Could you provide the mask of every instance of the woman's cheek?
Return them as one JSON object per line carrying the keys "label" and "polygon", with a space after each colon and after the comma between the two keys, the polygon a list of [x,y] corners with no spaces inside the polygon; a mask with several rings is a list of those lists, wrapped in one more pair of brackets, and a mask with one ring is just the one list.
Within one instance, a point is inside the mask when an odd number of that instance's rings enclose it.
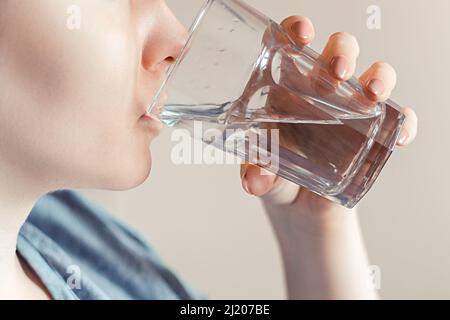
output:
{"label": "woman's cheek", "polygon": [[[76,41],[71,41],[58,48],[67,49],[53,55],[66,57],[55,61],[62,80],[58,85],[65,93],[46,105],[46,113],[51,115],[48,125],[51,129],[49,135],[60,138],[58,142],[52,145],[59,161],[67,163],[69,167],[78,168],[79,177],[86,181],[93,179],[92,184],[103,181],[103,187],[117,183],[114,187],[127,186],[138,180],[139,176],[145,175],[145,168],[140,168],[141,173],[132,174],[139,160],[138,157],[144,158],[138,151],[137,138],[131,128],[135,127],[137,107],[134,103],[135,59],[132,47],[124,35],[117,32],[101,33],[94,31],[89,34],[79,34]],[[69,152],[59,153],[61,149]],[[83,172],[89,172],[86,177]]]}
{"label": "woman's cheek", "polygon": [[[36,166],[36,170],[44,176],[58,177],[67,181],[76,180],[80,186],[83,182],[91,186],[119,188],[131,187],[142,182],[148,174],[150,166],[147,137],[135,128],[140,106],[136,104],[136,81],[140,64],[140,55],[136,46],[137,41],[131,37],[129,28],[121,23],[113,24],[102,13],[90,14],[86,10],[81,30],[69,30],[62,24],[61,13],[62,6],[52,6],[53,0],[31,1],[27,11],[46,18],[38,21],[30,13],[20,25],[10,29],[11,44],[8,58],[14,71],[14,85],[19,89],[14,106],[20,109],[13,114],[17,117],[16,124],[10,124],[14,139],[22,136],[21,147],[9,146],[11,152],[16,148],[17,159],[26,159]],[[54,14],[50,14],[46,7],[54,9]],[[43,2],[49,5],[40,7]]]}
{"label": "woman's cheek", "polygon": [[136,103],[136,80],[138,64],[136,52],[130,37],[122,33],[111,31],[97,42],[96,50],[91,50],[92,59],[100,62],[93,67],[92,75],[89,79],[89,85],[84,87],[86,95],[90,97],[90,108],[84,109],[85,113],[78,119],[80,126],[84,126],[86,132],[90,132],[91,136],[84,136],[85,143],[89,145],[90,155],[95,159],[90,159],[90,163],[102,163],[101,169],[105,174],[105,182],[104,187],[108,185],[113,188],[127,188],[135,186],[143,182],[148,175],[150,168],[150,160],[147,137],[136,129],[141,106]]}
{"label": "woman's cheek", "polygon": [[120,102],[120,110],[115,110],[123,113],[127,120],[135,115],[136,107],[134,104],[136,97],[136,76],[138,63],[133,45],[120,35],[112,35],[108,37],[108,44],[107,51],[108,57],[104,60],[108,62],[107,67],[110,73],[105,80],[106,86],[114,78],[114,82],[111,84],[110,91],[111,89],[110,95],[113,99],[113,101]]}

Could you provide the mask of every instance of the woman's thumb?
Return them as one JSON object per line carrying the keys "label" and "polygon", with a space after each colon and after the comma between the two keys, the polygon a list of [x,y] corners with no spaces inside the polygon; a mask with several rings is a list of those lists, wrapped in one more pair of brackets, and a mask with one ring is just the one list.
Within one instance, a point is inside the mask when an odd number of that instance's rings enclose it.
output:
{"label": "woman's thumb", "polygon": [[251,195],[258,196],[262,196],[269,192],[273,188],[275,181],[277,177],[272,173],[258,166],[249,163],[245,163],[241,165],[241,172],[242,186],[247,193]]}

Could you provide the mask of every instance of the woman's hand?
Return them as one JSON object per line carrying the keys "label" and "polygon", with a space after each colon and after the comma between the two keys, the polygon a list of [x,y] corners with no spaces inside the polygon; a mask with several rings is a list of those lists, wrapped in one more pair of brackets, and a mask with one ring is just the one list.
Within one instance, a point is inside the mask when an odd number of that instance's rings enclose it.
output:
{"label": "woman's hand", "polygon": [[[319,196],[284,179],[263,171],[259,166],[245,164],[241,166],[242,187],[250,194],[261,197],[279,244],[284,266],[288,296],[293,299],[375,299],[379,296],[372,284],[370,265],[359,226],[357,215],[352,213],[356,210],[346,208]],[[348,80],[354,75],[359,49],[357,41],[352,35],[345,33],[336,33],[331,36],[322,54],[322,58],[328,66],[329,72],[337,81]],[[373,101],[384,101],[389,97],[396,84],[396,74],[393,68],[386,63],[376,62],[359,77],[366,96]],[[290,34],[292,39],[300,46],[308,45],[314,39],[314,27],[308,18],[295,16],[283,21],[282,25]],[[402,110],[408,116],[397,143],[402,147],[414,141],[417,130],[417,117],[409,107]]]}
{"label": "woman's hand", "polygon": [[[251,164],[242,164],[241,169],[242,186],[247,193],[261,197],[268,204],[273,205],[294,206],[299,209],[317,215],[330,209],[345,210],[344,208],[282,178],[266,172],[262,175],[264,169]],[[322,59],[328,64],[330,74],[339,81],[350,79],[354,74],[359,53],[359,46],[355,37],[347,33],[339,32],[330,36],[329,40],[322,53]],[[361,84],[365,90],[366,97],[374,101],[383,101],[388,99],[396,84],[396,72],[389,64],[382,62],[376,62],[359,77]],[[292,39],[300,46],[308,45],[313,41],[315,34],[313,25],[307,17],[293,16],[283,20],[282,25],[289,33]],[[417,118],[413,110],[405,107],[402,111],[407,115],[406,123],[400,135],[398,142],[399,146],[405,146],[414,140],[417,130]]]}

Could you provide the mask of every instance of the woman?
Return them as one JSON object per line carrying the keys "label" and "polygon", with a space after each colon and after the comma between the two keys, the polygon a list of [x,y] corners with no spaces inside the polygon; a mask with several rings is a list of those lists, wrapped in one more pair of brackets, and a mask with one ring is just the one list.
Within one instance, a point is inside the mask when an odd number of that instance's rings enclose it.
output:
{"label": "woman", "polygon": [[[143,116],[146,108],[163,79],[165,70],[175,60],[187,38],[187,33],[162,0],[76,0],[37,0],[23,1],[2,0],[0,7],[0,298],[88,299],[107,298],[203,298],[168,270],[150,247],[134,232],[74,192],[59,191],[42,198],[24,224],[30,211],[41,196],[51,191],[72,188],[98,188],[114,190],[124,190],[140,185],[149,175],[151,164],[149,145],[162,128],[158,120],[146,121]],[[244,164],[241,169],[242,184],[247,193],[261,197],[279,242],[285,267],[289,298],[376,298],[376,293],[367,284],[368,264],[355,210],[346,209],[272,175],[262,175],[258,167]],[[323,52],[331,73],[339,80],[345,80],[353,76],[359,51],[357,40],[347,33],[337,33],[331,36]],[[360,78],[369,98],[382,101],[390,96],[396,81],[395,71],[387,63],[374,63]],[[293,16],[283,21],[282,25],[299,45],[308,45],[314,38],[314,27],[308,18]],[[408,145],[415,138],[417,120],[413,110],[406,108],[407,122],[399,140],[400,145]],[[81,9],[81,28],[73,30],[66,26],[67,8],[75,4]]]}

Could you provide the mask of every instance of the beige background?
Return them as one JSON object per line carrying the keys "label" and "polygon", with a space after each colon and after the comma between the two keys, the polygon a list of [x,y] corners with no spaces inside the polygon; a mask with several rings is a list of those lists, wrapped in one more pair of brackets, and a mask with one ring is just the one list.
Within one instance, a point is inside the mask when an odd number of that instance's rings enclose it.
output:
{"label": "beige background", "polygon": [[[248,0],[277,21],[291,14],[307,15],[315,22],[318,37],[312,46],[320,51],[330,33],[337,31],[349,31],[359,38],[362,50],[358,71],[360,72],[376,60],[384,60],[393,64],[398,72],[398,86],[392,97],[401,104],[414,106],[420,118],[420,132],[415,144],[394,154],[375,186],[360,205],[361,221],[372,263],[381,267],[381,295],[385,298],[450,298],[450,212],[446,200],[450,197],[449,142],[450,107],[444,94],[450,90],[449,72],[450,66],[450,0],[343,0],[339,1],[323,0]],[[170,130],[167,129],[153,147],[154,167],[150,180],[140,188],[126,192],[89,191],[88,195],[137,228],[156,246],[169,264],[183,277],[214,298],[284,298],[283,277],[276,244],[258,200],[245,195],[241,190],[237,166],[175,166],[170,162]],[[366,28],[366,9],[373,3],[382,8],[382,30],[372,32]],[[184,21],[199,7],[199,0],[170,0],[169,4]]]}

